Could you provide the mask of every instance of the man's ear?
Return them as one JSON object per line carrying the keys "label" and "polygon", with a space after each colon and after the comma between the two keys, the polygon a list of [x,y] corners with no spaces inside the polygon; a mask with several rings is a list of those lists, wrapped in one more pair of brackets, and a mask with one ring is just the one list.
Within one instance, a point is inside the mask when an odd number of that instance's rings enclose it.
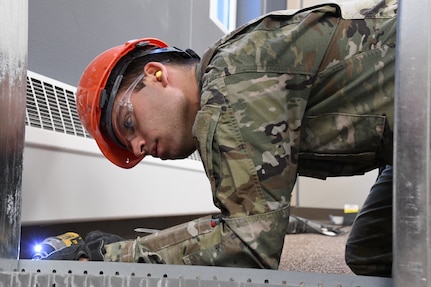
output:
{"label": "man's ear", "polygon": [[146,76],[149,80],[162,83],[164,87],[165,86],[166,86],[168,82],[167,71],[166,66],[161,63],[157,62],[150,62],[145,65],[144,70]]}

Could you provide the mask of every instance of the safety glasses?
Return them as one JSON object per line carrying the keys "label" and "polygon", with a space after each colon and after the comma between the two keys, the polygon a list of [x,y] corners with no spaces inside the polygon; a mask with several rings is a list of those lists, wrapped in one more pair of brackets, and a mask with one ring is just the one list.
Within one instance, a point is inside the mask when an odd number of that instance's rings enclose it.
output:
{"label": "safety glasses", "polygon": [[131,97],[135,90],[138,84],[141,82],[145,75],[144,73],[137,77],[134,81],[123,94],[114,109],[112,114],[116,116],[112,123],[114,131],[117,137],[125,146],[128,150],[133,152],[131,142],[136,136],[137,126],[138,124],[134,113],[133,106],[131,102]]}

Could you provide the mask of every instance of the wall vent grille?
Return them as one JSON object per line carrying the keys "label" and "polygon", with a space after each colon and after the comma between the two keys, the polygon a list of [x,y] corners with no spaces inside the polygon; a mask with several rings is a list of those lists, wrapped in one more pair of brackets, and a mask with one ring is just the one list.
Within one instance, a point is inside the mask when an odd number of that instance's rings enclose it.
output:
{"label": "wall vent grille", "polygon": [[75,88],[42,76],[32,72],[28,71],[27,76],[26,114],[26,125],[47,130],[83,137],[88,138],[92,138],[81,124],[77,114],[75,98]]}
{"label": "wall vent grille", "polygon": [[[28,126],[61,133],[87,138],[91,138],[80,122],[77,111],[75,98],[76,88],[33,72],[27,71],[27,78],[26,105],[26,115],[25,124]],[[196,152],[189,156],[189,159],[200,160],[200,155]]]}

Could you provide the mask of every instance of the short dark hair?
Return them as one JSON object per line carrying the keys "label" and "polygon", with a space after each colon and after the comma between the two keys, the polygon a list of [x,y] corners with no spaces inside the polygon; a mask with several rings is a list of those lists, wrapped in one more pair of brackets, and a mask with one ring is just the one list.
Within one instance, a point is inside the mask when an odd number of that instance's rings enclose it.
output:
{"label": "short dark hair", "polygon": [[171,53],[167,53],[153,54],[143,57],[137,59],[130,63],[124,74],[121,84],[119,88],[119,91],[123,90],[130,86],[133,81],[140,75],[141,75],[146,64],[150,62],[157,62],[164,63],[167,65],[192,66],[198,63],[200,59],[195,57],[191,58],[187,58],[178,55],[178,53],[173,52]]}

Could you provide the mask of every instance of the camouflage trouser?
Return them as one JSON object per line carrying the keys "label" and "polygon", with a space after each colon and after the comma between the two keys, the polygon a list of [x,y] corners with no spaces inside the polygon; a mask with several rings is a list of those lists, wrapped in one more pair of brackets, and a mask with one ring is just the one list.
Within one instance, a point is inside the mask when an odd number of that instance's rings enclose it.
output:
{"label": "camouflage trouser", "polygon": [[372,188],[360,212],[355,220],[346,245],[346,253],[345,251],[346,262],[352,270],[354,272],[359,275],[380,276],[390,277],[392,270],[392,200],[392,166],[387,166],[381,173]]}
{"label": "camouflage trouser", "polygon": [[[154,234],[128,241],[123,241],[106,245],[105,261],[152,263],[183,264],[225,266],[268,268],[277,269],[288,223],[289,206],[279,210],[267,213],[244,217],[230,218],[223,218],[208,216],[160,231]],[[266,252],[260,252],[256,246],[261,246]]]}

